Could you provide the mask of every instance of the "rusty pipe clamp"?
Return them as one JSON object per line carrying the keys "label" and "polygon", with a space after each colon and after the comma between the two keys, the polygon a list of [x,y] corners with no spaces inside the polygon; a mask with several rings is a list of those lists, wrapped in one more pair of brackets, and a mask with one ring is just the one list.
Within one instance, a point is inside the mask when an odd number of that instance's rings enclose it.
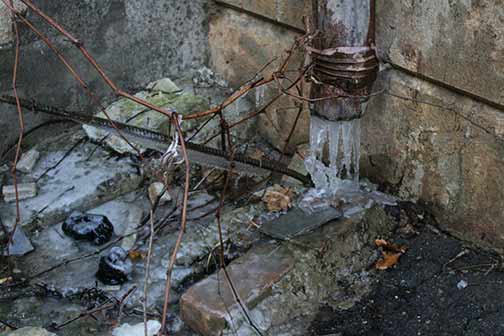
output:
{"label": "rusty pipe clamp", "polygon": [[373,84],[377,78],[379,67],[379,62],[374,47],[367,46],[361,47],[342,47],[320,50],[308,46],[306,51],[310,52],[313,66],[311,75],[313,80],[320,83],[338,87],[348,96],[365,96],[370,94]]}
{"label": "rusty pipe clamp", "polygon": [[[312,101],[310,107],[311,113],[329,120],[349,120],[360,118],[364,112],[379,71],[379,63],[375,46],[375,0],[369,0],[369,19],[365,26],[355,27],[348,26],[341,30],[344,12],[338,15],[331,11],[340,7],[344,0],[317,0],[315,7],[320,10],[315,16],[315,27],[322,36],[313,40],[314,44],[306,47],[307,61],[312,65],[307,78],[313,82],[311,95]],[[365,37],[361,38],[354,34],[358,30]],[[313,31],[311,25],[307,24],[307,28],[309,32]]]}

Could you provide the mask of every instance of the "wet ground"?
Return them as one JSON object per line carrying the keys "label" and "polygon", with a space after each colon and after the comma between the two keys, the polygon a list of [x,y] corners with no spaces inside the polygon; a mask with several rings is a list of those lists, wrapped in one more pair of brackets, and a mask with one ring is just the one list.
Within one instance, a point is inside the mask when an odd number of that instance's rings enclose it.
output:
{"label": "wet ground", "polygon": [[443,234],[432,228],[427,227],[420,230],[420,234],[408,239],[397,239],[396,242],[408,244],[409,248],[394,268],[386,271],[377,271],[372,292],[349,310],[334,310],[326,306],[321,309],[310,328],[310,335],[329,336],[378,335],[382,336],[423,335],[447,336],[452,335],[504,335],[504,272],[499,257],[491,253],[469,248],[458,240]]}

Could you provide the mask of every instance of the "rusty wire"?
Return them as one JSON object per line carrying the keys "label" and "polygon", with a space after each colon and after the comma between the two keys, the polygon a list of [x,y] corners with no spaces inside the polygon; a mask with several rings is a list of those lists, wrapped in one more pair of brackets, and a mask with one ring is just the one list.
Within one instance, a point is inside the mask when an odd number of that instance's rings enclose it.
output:
{"label": "rusty wire", "polygon": [[[180,230],[167,270],[167,276],[163,309],[161,334],[165,335],[172,272],[175,264],[176,255],[182,241],[187,222],[187,205],[190,183],[190,164],[180,123],[176,112],[170,109],[158,107],[144,100],[124,92],[110,79],[102,68],[87,50],[82,43],[50,17],[28,0],[19,0],[65,37],[78,49],[116,96],[125,98],[164,115],[169,117],[181,142],[180,145],[185,167],[185,173],[184,194],[182,204],[182,213],[180,221]],[[232,154],[234,151],[230,134],[231,129],[263,113],[277,100],[284,95],[289,95],[294,98],[302,100],[302,89],[298,89],[299,95],[290,94],[289,90],[297,86],[305,75],[310,66],[306,66],[298,71],[299,75],[296,79],[292,80],[287,88],[278,85],[279,94],[259,110],[252,112],[240,120],[230,124],[226,121],[223,110],[253,89],[274,82],[278,82],[286,77],[287,68],[296,50],[301,49],[312,37],[304,36],[295,41],[292,47],[286,51],[287,56],[283,59],[276,71],[266,78],[256,78],[243,86],[219,105],[207,111],[198,112],[184,117],[185,120],[195,119],[210,116],[218,115],[220,119],[220,133],[214,136],[220,135],[223,149],[227,150],[231,153],[229,157],[230,168],[233,164]],[[46,36],[41,33],[32,23],[17,11],[10,0],[2,0],[11,11],[16,38],[16,49],[12,85],[19,117],[20,133],[12,172],[16,191],[16,200],[17,214],[16,223],[11,234],[11,239],[20,220],[19,201],[15,172],[15,168],[19,159],[24,129],[24,121],[22,109],[16,89],[20,46],[17,18],[39,37],[56,55],[65,67],[70,72],[93,102],[98,105],[113,126],[114,122],[108,115],[103,107],[71,64]],[[220,216],[224,203],[226,190],[231,174],[226,176],[226,181],[219,206],[216,210],[216,217],[219,228],[219,239],[221,243],[221,264],[233,293],[235,292],[233,283],[228,274],[223,263],[224,246],[222,240],[222,232],[220,220]],[[288,137],[285,146],[289,144],[290,139],[296,128],[302,109],[300,108]],[[121,135],[120,130],[115,128],[119,135],[133,148],[138,151],[125,137]],[[242,305],[239,298],[234,298]],[[254,325],[248,316],[249,322]]]}
{"label": "rusty wire", "polygon": [[[16,107],[18,115],[19,125],[19,136],[12,168],[11,173],[13,178],[16,204],[16,217],[14,225],[8,238],[6,247],[7,251],[7,255],[9,255],[9,248],[21,219],[20,214],[19,195],[16,171],[17,164],[20,157],[22,144],[24,136],[24,117],[21,105],[17,91],[17,77],[19,65],[20,53],[20,41],[18,24],[13,13],[11,13],[13,27],[15,34],[15,56],[12,75],[12,88],[14,96],[16,100]],[[13,0],[9,0],[8,3],[4,0],[7,5],[13,6]]]}

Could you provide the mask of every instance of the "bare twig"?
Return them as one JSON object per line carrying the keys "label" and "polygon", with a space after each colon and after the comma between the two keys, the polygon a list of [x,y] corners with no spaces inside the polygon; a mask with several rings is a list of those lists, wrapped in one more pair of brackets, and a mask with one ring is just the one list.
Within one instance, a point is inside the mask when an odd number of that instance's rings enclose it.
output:
{"label": "bare twig", "polygon": [[[16,217],[15,222],[8,239],[6,247],[7,255],[9,255],[9,248],[21,219],[20,214],[19,196],[16,169],[21,152],[21,147],[24,135],[24,117],[17,90],[17,77],[19,65],[20,51],[20,41],[18,25],[14,14],[11,12],[12,24],[14,29],[16,42],[15,47],[15,56],[12,74],[12,86],[13,94],[16,100],[16,106],[18,114],[19,126],[19,136],[14,160],[11,173],[12,173],[14,187],[15,191],[16,207]],[[13,1],[9,0],[6,4],[7,5],[13,6]]]}
{"label": "bare twig", "polygon": [[144,320],[144,330],[145,336],[148,336],[147,321],[147,308],[148,304],[147,300],[148,294],[148,286],[150,275],[150,267],[152,252],[153,240],[155,231],[154,230],[154,211],[151,206],[150,215],[150,231],[148,249],[148,255],[147,253],[145,272],[146,272],[144,282],[144,289],[143,306],[144,316],[143,314]]}
{"label": "bare twig", "polygon": [[182,207],[182,212],[180,230],[174,249],[171,256],[166,275],[167,277],[165,290],[162,320],[162,325],[160,335],[162,336],[166,336],[166,325],[171,283],[171,277],[176,258],[177,253],[180,247],[186,227],[187,219],[187,208],[190,185],[190,164],[182,131],[179,122],[178,117],[175,113],[172,119],[179,137],[180,139],[180,143],[185,166],[185,178],[184,193]]}

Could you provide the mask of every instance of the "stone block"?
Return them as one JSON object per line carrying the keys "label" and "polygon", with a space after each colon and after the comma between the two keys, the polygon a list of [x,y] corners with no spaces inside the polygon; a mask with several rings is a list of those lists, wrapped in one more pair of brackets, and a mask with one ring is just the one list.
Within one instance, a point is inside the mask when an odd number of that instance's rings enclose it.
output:
{"label": "stone block", "polygon": [[[37,194],[37,187],[36,183],[23,183],[17,185],[18,197],[19,201],[35,197]],[[8,186],[3,186],[2,191],[3,197],[5,202],[16,202],[16,189],[14,185],[10,185]]]}
{"label": "stone block", "polygon": [[398,71],[393,70],[384,75],[380,84],[388,88],[387,94],[374,97],[369,105],[369,109],[362,120],[362,148],[361,173],[376,183],[386,186],[402,198],[425,202],[431,205],[440,225],[459,237],[491,247],[504,250],[504,154],[504,116],[501,111],[421,80],[416,79]]}
{"label": "stone block", "polygon": [[[12,30],[11,12],[10,11],[3,2],[0,2],[0,50],[2,45],[7,44],[13,41],[14,37]],[[15,8],[19,11],[23,12],[26,10],[26,6],[19,0],[14,0],[13,3]]]}
{"label": "stone block", "polygon": [[[291,30],[270,24],[246,14],[227,9],[223,9],[219,15],[213,17],[210,23],[209,41],[212,67],[228,81],[232,87],[239,87],[248,81],[269,62],[277,58],[263,73],[267,76],[276,70],[285,51],[289,49],[299,35]],[[264,137],[278,149],[283,149],[286,140],[296,117],[298,110],[297,100],[284,96],[267,109],[265,113],[258,118],[259,122],[258,126],[260,134]],[[298,126],[291,139],[290,152],[294,150],[296,145],[308,141],[309,113],[305,107],[298,122]],[[279,92],[275,82],[257,90],[255,94],[256,110],[260,108]],[[300,53],[293,56],[289,70],[296,69],[302,63],[303,57]],[[281,81],[284,86],[288,86],[288,81]]]}
{"label": "stone block", "polygon": [[303,0],[217,0],[217,3],[219,3],[238,8],[256,15],[262,16],[268,19],[276,21],[280,23],[300,30],[304,29],[302,19],[303,15],[309,15],[311,12],[311,1]]}
{"label": "stone block", "polygon": [[[268,244],[254,247],[245,255],[231,263],[227,268],[230,278],[254,325],[265,335],[307,335],[310,323],[323,301],[337,307],[349,308],[369,291],[369,280],[365,271],[374,260],[375,253],[374,240],[379,236],[386,239],[393,228],[393,224],[381,207],[373,207],[359,216],[330,223],[309,234],[278,244]],[[231,291],[222,270],[190,288],[181,298],[181,315],[184,322],[203,336],[226,335],[256,335]],[[289,329],[295,319],[298,323],[295,331]]]}
{"label": "stone block", "polygon": [[40,152],[35,149],[32,149],[22,155],[16,166],[16,170],[26,174],[32,173],[31,172],[35,166],[39,157],[40,157]]}
{"label": "stone block", "polygon": [[[276,282],[280,280],[294,265],[294,260],[285,249],[279,249],[274,245],[267,245],[253,250],[229,266],[227,270],[238,294],[244,305],[249,309],[254,308],[258,301],[262,300]],[[181,315],[183,320],[194,330],[206,336],[219,336],[226,325],[228,311],[240,309],[225,276],[224,271],[220,272],[209,277],[190,288],[181,298]]]}
{"label": "stone block", "polygon": [[277,20],[287,24],[304,30],[303,19],[302,21],[303,16],[310,16],[312,12],[312,1],[306,0],[277,0]]}
{"label": "stone block", "polygon": [[272,19],[276,19],[277,7],[276,0],[242,0],[242,8],[243,8],[253,13],[261,15]]}
{"label": "stone block", "polygon": [[414,71],[498,103],[504,104],[504,95],[502,88],[504,84],[504,27],[502,23],[504,19],[504,12],[495,9],[501,8],[502,4],[497,5],[494,0],[470,1],[443,1],[429,0],[427,1],[386,1],[377,6],[377,43],[379,52],[382,59],[391,61],[409,70]]}

